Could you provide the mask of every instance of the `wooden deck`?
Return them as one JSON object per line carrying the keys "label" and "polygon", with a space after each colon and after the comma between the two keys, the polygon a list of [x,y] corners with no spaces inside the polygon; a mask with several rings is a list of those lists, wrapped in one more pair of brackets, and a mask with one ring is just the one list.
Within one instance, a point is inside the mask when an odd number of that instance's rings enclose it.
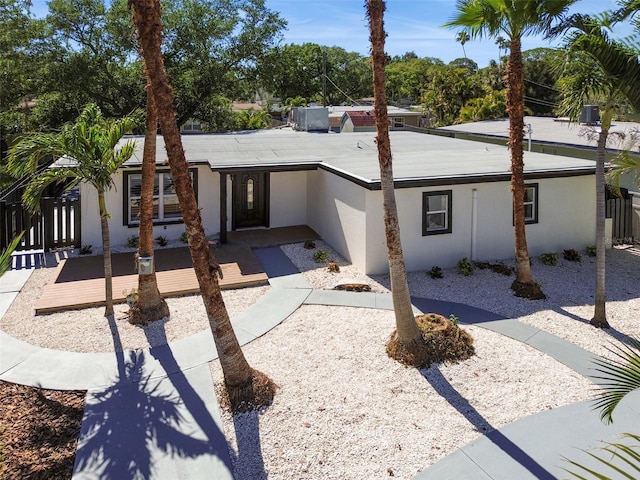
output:
{"label": "wooden deck", "polygon": [[[223,278],[220,282],[221,289],[233,289],[268,284],[268,277],[251,248],[285,244],[319,239],[318,234],[306,225],[289,227],[229,232],[228,244],[213,247],[213,252],[223,271]],[[103,306],[105,302],[103,256],[82,256],[67,259],[60,262],[54,280],[46,286],[35,308],[37,314],[99,306]],[[199,288],[187,246],[179,248],[158,249],[154,252],[157,282],[161,294],[166,297],[198,293]],[[114,302],[120,303],[125,301],[126,293],[137,287],[137,273],[134,269],[134,253],[117,253],[112,255],[113,289]]]}

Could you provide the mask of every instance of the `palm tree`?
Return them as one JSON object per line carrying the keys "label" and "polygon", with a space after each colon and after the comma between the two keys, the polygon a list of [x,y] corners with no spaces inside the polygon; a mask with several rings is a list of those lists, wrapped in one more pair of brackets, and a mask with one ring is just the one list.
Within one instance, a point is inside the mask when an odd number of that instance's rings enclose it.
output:
{"label": "palm tree", "polygon": [[[58,134],[35,134],[26,137],[10,149],[8,157],[8,170],[15,177],[33,176],[23,195],[23,202],[30,211],[39,211],[40,207],[39,200],[47,186],[55,183],[64,184],[67,191],[82,183],[88,183],[96,189],[101,227],[105,278],[105,316],[114,315],[113,305],[111,252],[108,221],[109,215],[106,207],[105,192],[113,186],[113,175],[133,154],[135,147],[133,140],[117,146],[123,136],[140,125],[141,112],[135,112],[125,118],[114,120],[104,118],[99,108],[94,104],[89,104],[84,109],[74,124],[65,125]],[[46,169],[40,173],[35,173],[38,166],[42,161],[51,157],[62,160],[61,165]]]}
{"label": "palm tree", "polygon": [[567,37],[566,46],[568,50],[565,72],[559,82],[559,86],[563,95],[560,107],[560,113],[569,116],[572,120],[577,121],[585,104],[594,98],[605,98],[605,104],[601,114],[601,123],[598,135],[596,161],[596,287],[594,316],[591,320],[591,324],[599,328],[610,328],[606,318],[605,257],[606,253],[605,236],[605,158],[607,141],[617,101],[621,99],[620,85],[618,79],[607,75],[595,60],[583,51],[581,46],[592,42],[591,36],[607,37],[602,31],[603,25],[588,16],[576,15],[570,18],[566,24],[567,28],[575,28],[574,32]]}
{"label": "palm tree", "polygon": [[[369,21],[372,50],[374,104],[377,135],[378,158],[379,158],[385,229],[389,263],[391,288],[396,322],[396,333],[389,343],[399,342],[408,352],[414,352],[420,349],[424,343],[421,333],[413,313],[401,243],[400,232],[393,180],[391,148],[389,134],[385,81],[385,64],[384,41],[386,36],[383,23],[383,13],[386,5],[383,0],[367,0],[367,14]],[[388,347],[387,351],[394,351]]]}
{"label": "palm tree", "polygon": [[[145,257],[153,257],[154,252],[153,223],[153,197],[155,178],[157,115],[151,90],[148,85],[147,90],[146,125],[145,140],[143,152],[140,209],[139,244],[136,258]],[[169,316],[169,309],[167,304],[158,289],[155,267],[150,274],[139,274],[137,295],[129,311],[129,322],[133,324],[146,324]]]}
{"label": "palm tree", "polygon": [[507,51],[509,47],[509,41],[504,38],[505,37],[499,36],[498,36],[495,41],[495,42],[498,47],[498,51],[499,55],[498,56],[498,60],[500,63],[500,59],[502,50]]}
{"label": "palm tree", "polygon": [[516,278],[511,287],[517,296],[535,299],[546,298],[540,287],[534,280],[532,275],[526,237],[524,199],[525,194],[523,152],[524,124],[524,71],[521,47],[521,39],[526,35],[550,32],[554,22],[560,19],[574,0],[457,0],[456,6],[457,12],[445,26],[453,28],[465,27],[471,38],[496,37],[503,33],[509,40],[510,53],[507,63],[507,110],[510,121],[509,147],[511,156],[511,188],[513,199],[515,242]]}
{"label": "palm tree", "polygon": [[470,39],[468,32],[467,32],[463,30],[463,31],[458,32],[456,36],[456,42],[460,43],[463,49],[463,52],[464,58],[467,58],[466,53],[466,51],[464,47],[465,43]]}
{"label": "palm tree", "polygon": [[233,411],[243,411],[271,404],[275,393],[275,384],[264,374],[251,368],[244,356],[232,327],[222,296],[218,279],[222,274],[220,267],[210,250],[204,231],[189,172],[176,119],[176,112],[173,103],[173,92],[168,80],[161,49],[161,8],[159,0],[130,0],[129,5],[133,10],[133,22],[138,31],[138,38],[145,63],[147,75],[167,150],[169,164],[187,233],[192,260],[223,372],[226,391]]}

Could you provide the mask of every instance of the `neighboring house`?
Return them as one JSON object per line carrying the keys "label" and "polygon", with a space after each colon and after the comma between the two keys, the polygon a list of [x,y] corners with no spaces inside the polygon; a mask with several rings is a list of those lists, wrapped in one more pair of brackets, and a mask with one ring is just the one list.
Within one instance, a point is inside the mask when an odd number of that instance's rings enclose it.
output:
{"label": "neighboring house", "polygon": [[[524,147],[526,151],[531,140],[531,150],[536,152],[580,158],[595,161],[599,128],[599,124],[579,124],[559,118],[526,116],[524,119],[525,129]],[[440,127],[436,131],[446,132],[454,138],[473,140],[503,145],[508,142],[509,134],[509,121],[507,117],[502,119],[476,122]],[[610,131],[607,153],[607,159],[611,159],[623,149],[625,144],[623,138],[627,139],[632,135],[640,136],[640,123],[630,122],[613,122]],[[632,183],[630,179],[623,179],[622,187],[626,188],[632,191],[638,191],[638,186]],[[640,144],[636,143],[632,153],[640,156]]]}
{"label": "neighboring house", "polygon": [[376,132],[375,116],[374,111],[346,111],[341,118],[341,133],[367,132]]}
{"label": "neighboring house", "polygon": [[[403,108],[392,106],[388,106],[388,112],[390,127],[391,130],[403,130],[406,128],[419,127],[424,116],[422,113],[408,110]],[[327,106],[329,114],[329,122],[330,130],[334,132],[339,132],[343,131],[343,119],[345,113],[354,112],[369,112],[373,115],[374,105],[357,105],[353,106]]]}
{"label": "neighboring house", "polygon": [[[212,135],[184,136],[183,140],[207,235],[219,235],[224,242],[228,231],[249,228],[270,228],[307,224],[362,272],[370,274],[386,272],[388,268],[375,132],[344,134],[299,132],[287,129]],[[509,152],[503,147],[410,132],[391,132],[397,201],[405,260],[408,270],[430,269],[434,265],[449,268],[464,256],[482,261],[513,257],[513,219],[510,188]],[[595,242],[594,162],[525,152],[528,220],[527,235],[531,255],[568,248],[580,249]],[[115,177],[115,188],[107,193],[112,244],[124,244],[129,236],[137,235],[143,138],[139,138],[136,154]],[[162,138],[158,138],[158,186],[155,200],[157,221],[154,234],[176,240],[184,230],[166,159]],[[82,185],[82,243],[100,245],[100,234],[95,193],[88,185]]]}

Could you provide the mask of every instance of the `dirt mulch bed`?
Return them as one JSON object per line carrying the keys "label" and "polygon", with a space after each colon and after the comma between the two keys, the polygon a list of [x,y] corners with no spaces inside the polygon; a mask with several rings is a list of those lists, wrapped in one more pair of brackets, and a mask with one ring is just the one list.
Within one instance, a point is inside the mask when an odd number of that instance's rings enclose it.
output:
{"label": "dirt mulch bed", "polygon": [[3,480],[24,479],[36,480],[65,479],[71,478],[84,407],[86,391],[56,391],[0,382],[0,451],[2,460],[0,462],[0,476]]}

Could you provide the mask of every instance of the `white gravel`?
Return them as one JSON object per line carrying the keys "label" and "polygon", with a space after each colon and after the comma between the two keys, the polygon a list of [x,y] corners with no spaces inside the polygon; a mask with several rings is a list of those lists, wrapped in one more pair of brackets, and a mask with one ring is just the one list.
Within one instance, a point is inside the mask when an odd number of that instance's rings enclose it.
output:
{"label": "white gravel", "polygon": [[[464,327],[474,336],[477,355],[461,364],[434,366],[422,372],[401,366],[386,356],[384,346],[395,325],[392,312],[344,307],[303,306],[276,328],[243,348],[251,365],[269,375],[280,387],[273,405],[261,412],[232,417],[223,413],[223,429],[231,445],[237,479],[315,479],[410,478],[449,453],[490,430],[536,412],[593,397],[595,387],[590,382],[558,362],[524,344],[474,326]],[[608,317],[613,329],[606,333],[587,324],[593,313],[595,260],[584,256],[581,264],[560,260],[556,267],[548,267],[533,259],[533,276],[542,284],[548,300],[534,302],[514,297],[508,287],[514,279],[485,270],[466,277],[445,269],[443,279],[431,279],[424,271],[408,274],[413,295],[468,304],[527,322],[598,354],[606,353],[605,346],[624,334],[640,336],[640,254],[631,250],[616,249],[607,251]],[[1,329],[32,344],[78,351],[102,351],[114,348],[100,308],[34,317],[33,306],[51,270],[37,270],[0,323]],[[158,326],[159,334],[147,333],[123,320],[117,322],[125,348],[141,348],[151,343],[177,339],[208,327],[199,295],[168,300],[173,319]],[[330,274],[325,266],[312,261],[314,250],[306,250],[299,244],[282,247],[315,288],[331,288],[344,280],[368,283],[374,291],[387,292],[388,277],[369,278],[349,265],[326,244],[318,240],[317,248],[325,249],[340,266],[340,274]],[[269,287],[224,292],[232,316],[257,300]],[[221,383],[219,362],[211,362],[212,378]]]}

